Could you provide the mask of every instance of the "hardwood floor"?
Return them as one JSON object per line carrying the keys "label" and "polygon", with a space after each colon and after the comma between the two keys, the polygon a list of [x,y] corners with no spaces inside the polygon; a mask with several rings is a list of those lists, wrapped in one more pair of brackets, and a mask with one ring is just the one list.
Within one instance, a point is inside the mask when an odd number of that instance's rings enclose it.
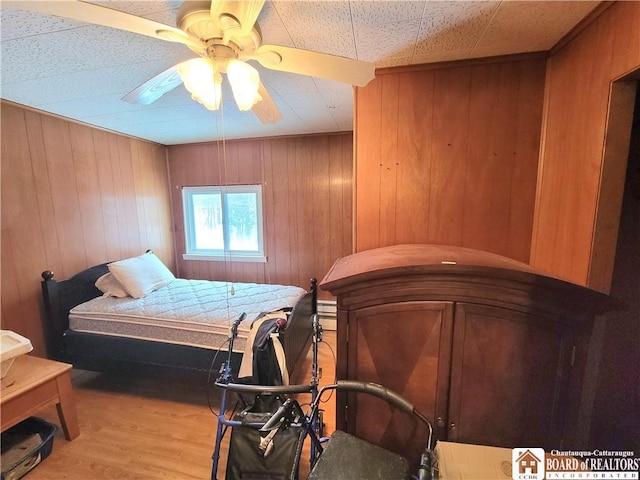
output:
{"label": "hardwood floor", "polygon": [[[55,438],[52,453],[28,475],[29,480],[152,479],[210,479],[217,421],[208,404],[206,385],[183,379],[168,379],[156,376],[134,374],[122,376],[89,372],[74,372],[73,384],[81,435],[72,441],[66,441],[60,428]],[[335,372],[335,331],[326,331],[319,347],[319,365],[322,371],[320,385],[333,383]],[[335,430],[335,397],[323,404],[325,433],[329,434]],[[229,431],[224,439],[217,479],[223,480],[228,450]],[[300,373],[292,382],[304,383],[310,380],[311,356],[310,351]],[[59,426],[56,409],[52,406],[42,410],[37,416]],[[216,411],[220,393],[212,390],[211,405]],[[301,467],[301,479],[308,470],[308,455],[304,455]]]}

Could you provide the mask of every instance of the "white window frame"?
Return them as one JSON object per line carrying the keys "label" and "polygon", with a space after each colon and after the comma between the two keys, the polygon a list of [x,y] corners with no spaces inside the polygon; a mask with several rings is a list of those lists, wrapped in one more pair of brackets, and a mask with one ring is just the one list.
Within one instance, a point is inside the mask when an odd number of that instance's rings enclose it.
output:
{"label": "white window frame", "polygon": [[[262,202],[262,188],[261,184],[251,185],[205,186],[189,187],[182,187],[182,193],[185,245],[186,252],[182,255],[184,260],[224,261],[247,262],[266,262],[264,251],[263,211]],[[223,195],[222,207],[223,211],[223,228],[227,225],[225,217],[225,205],[224,196],[228,193],[254,193],[256,197],[256,216],[258,240],[258,251],[229,251],[228,229],[224,234],[224,250],[196,249],[195,244],[195,238],[192,202],[192,195],[203,193]]]}

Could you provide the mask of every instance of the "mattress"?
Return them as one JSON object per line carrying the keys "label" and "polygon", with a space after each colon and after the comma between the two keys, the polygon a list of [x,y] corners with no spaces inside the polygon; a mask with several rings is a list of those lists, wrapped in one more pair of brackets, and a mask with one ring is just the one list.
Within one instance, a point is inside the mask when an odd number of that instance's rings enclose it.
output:
{"label": "mattress", "polygon": [[236,283],[200,280],[178,279],[140,299],[104,296],[98,297],[74,307],[69,313],[69,327],[73,331],[119,336],[217,349],[221,348],[229,337],[230,327],[242,313],[246,313],[246,319],[238,326],[238,335],[234,343],[234,351],[243,353],[252,321],[262,313],[272,312],[285,308],[292,308],[306,292],[300,287],[250,283]]}

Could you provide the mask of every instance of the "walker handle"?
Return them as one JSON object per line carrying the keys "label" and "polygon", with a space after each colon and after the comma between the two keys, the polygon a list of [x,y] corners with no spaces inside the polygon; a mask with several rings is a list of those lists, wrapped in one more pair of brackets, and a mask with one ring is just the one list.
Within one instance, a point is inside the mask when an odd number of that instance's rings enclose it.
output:
{"label": "walker handle", "polygon": [[286,385],[273,386],[257,385],[245,384],[229,383],[215,382],[215,386],[224,389],[240,393],[256,394],[257,395],[269,393],[280,394],[309,393],[312,389],[312,385],[292,385],[284,386]]}
{"label": "walker handle", "polygon": [[413,404],[399,394],[379,384],[371,382],[366,382],[350,380],[338,380],[336,384],[338,390],[351,391],[369,394],[376,396],[385,400],[400,409],[411,414],[415,411]]}

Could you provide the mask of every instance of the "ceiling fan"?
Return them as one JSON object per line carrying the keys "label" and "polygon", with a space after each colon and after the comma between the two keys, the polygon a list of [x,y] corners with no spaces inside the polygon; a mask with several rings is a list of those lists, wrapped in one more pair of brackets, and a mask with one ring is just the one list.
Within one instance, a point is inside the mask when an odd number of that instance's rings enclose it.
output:
{"label": "ceiling fan", "polygon": [[129,103],[150,104],[183,82],[193,98],[212,110],[218,109],[221,98],[222,74],[226,74],[239,110],[252,110],[263,123],[276,123],[282,116],[260,79],[258,71],[247,62],[256,61],[265,68],[286,72],[307,75],[362,86],[374,78],[374,63],[284,46],[262,44],[262,36],[257,20],[266,0],[237,0],[185,1],[177,13],[177,28],[103,6],[79,0],[69,1],[31,1],[7,0],[2,3],[10,7],[63,17],[137,33],[160,39],[184,44],[198,56],[167,69],[139,86],[122,98]]}

